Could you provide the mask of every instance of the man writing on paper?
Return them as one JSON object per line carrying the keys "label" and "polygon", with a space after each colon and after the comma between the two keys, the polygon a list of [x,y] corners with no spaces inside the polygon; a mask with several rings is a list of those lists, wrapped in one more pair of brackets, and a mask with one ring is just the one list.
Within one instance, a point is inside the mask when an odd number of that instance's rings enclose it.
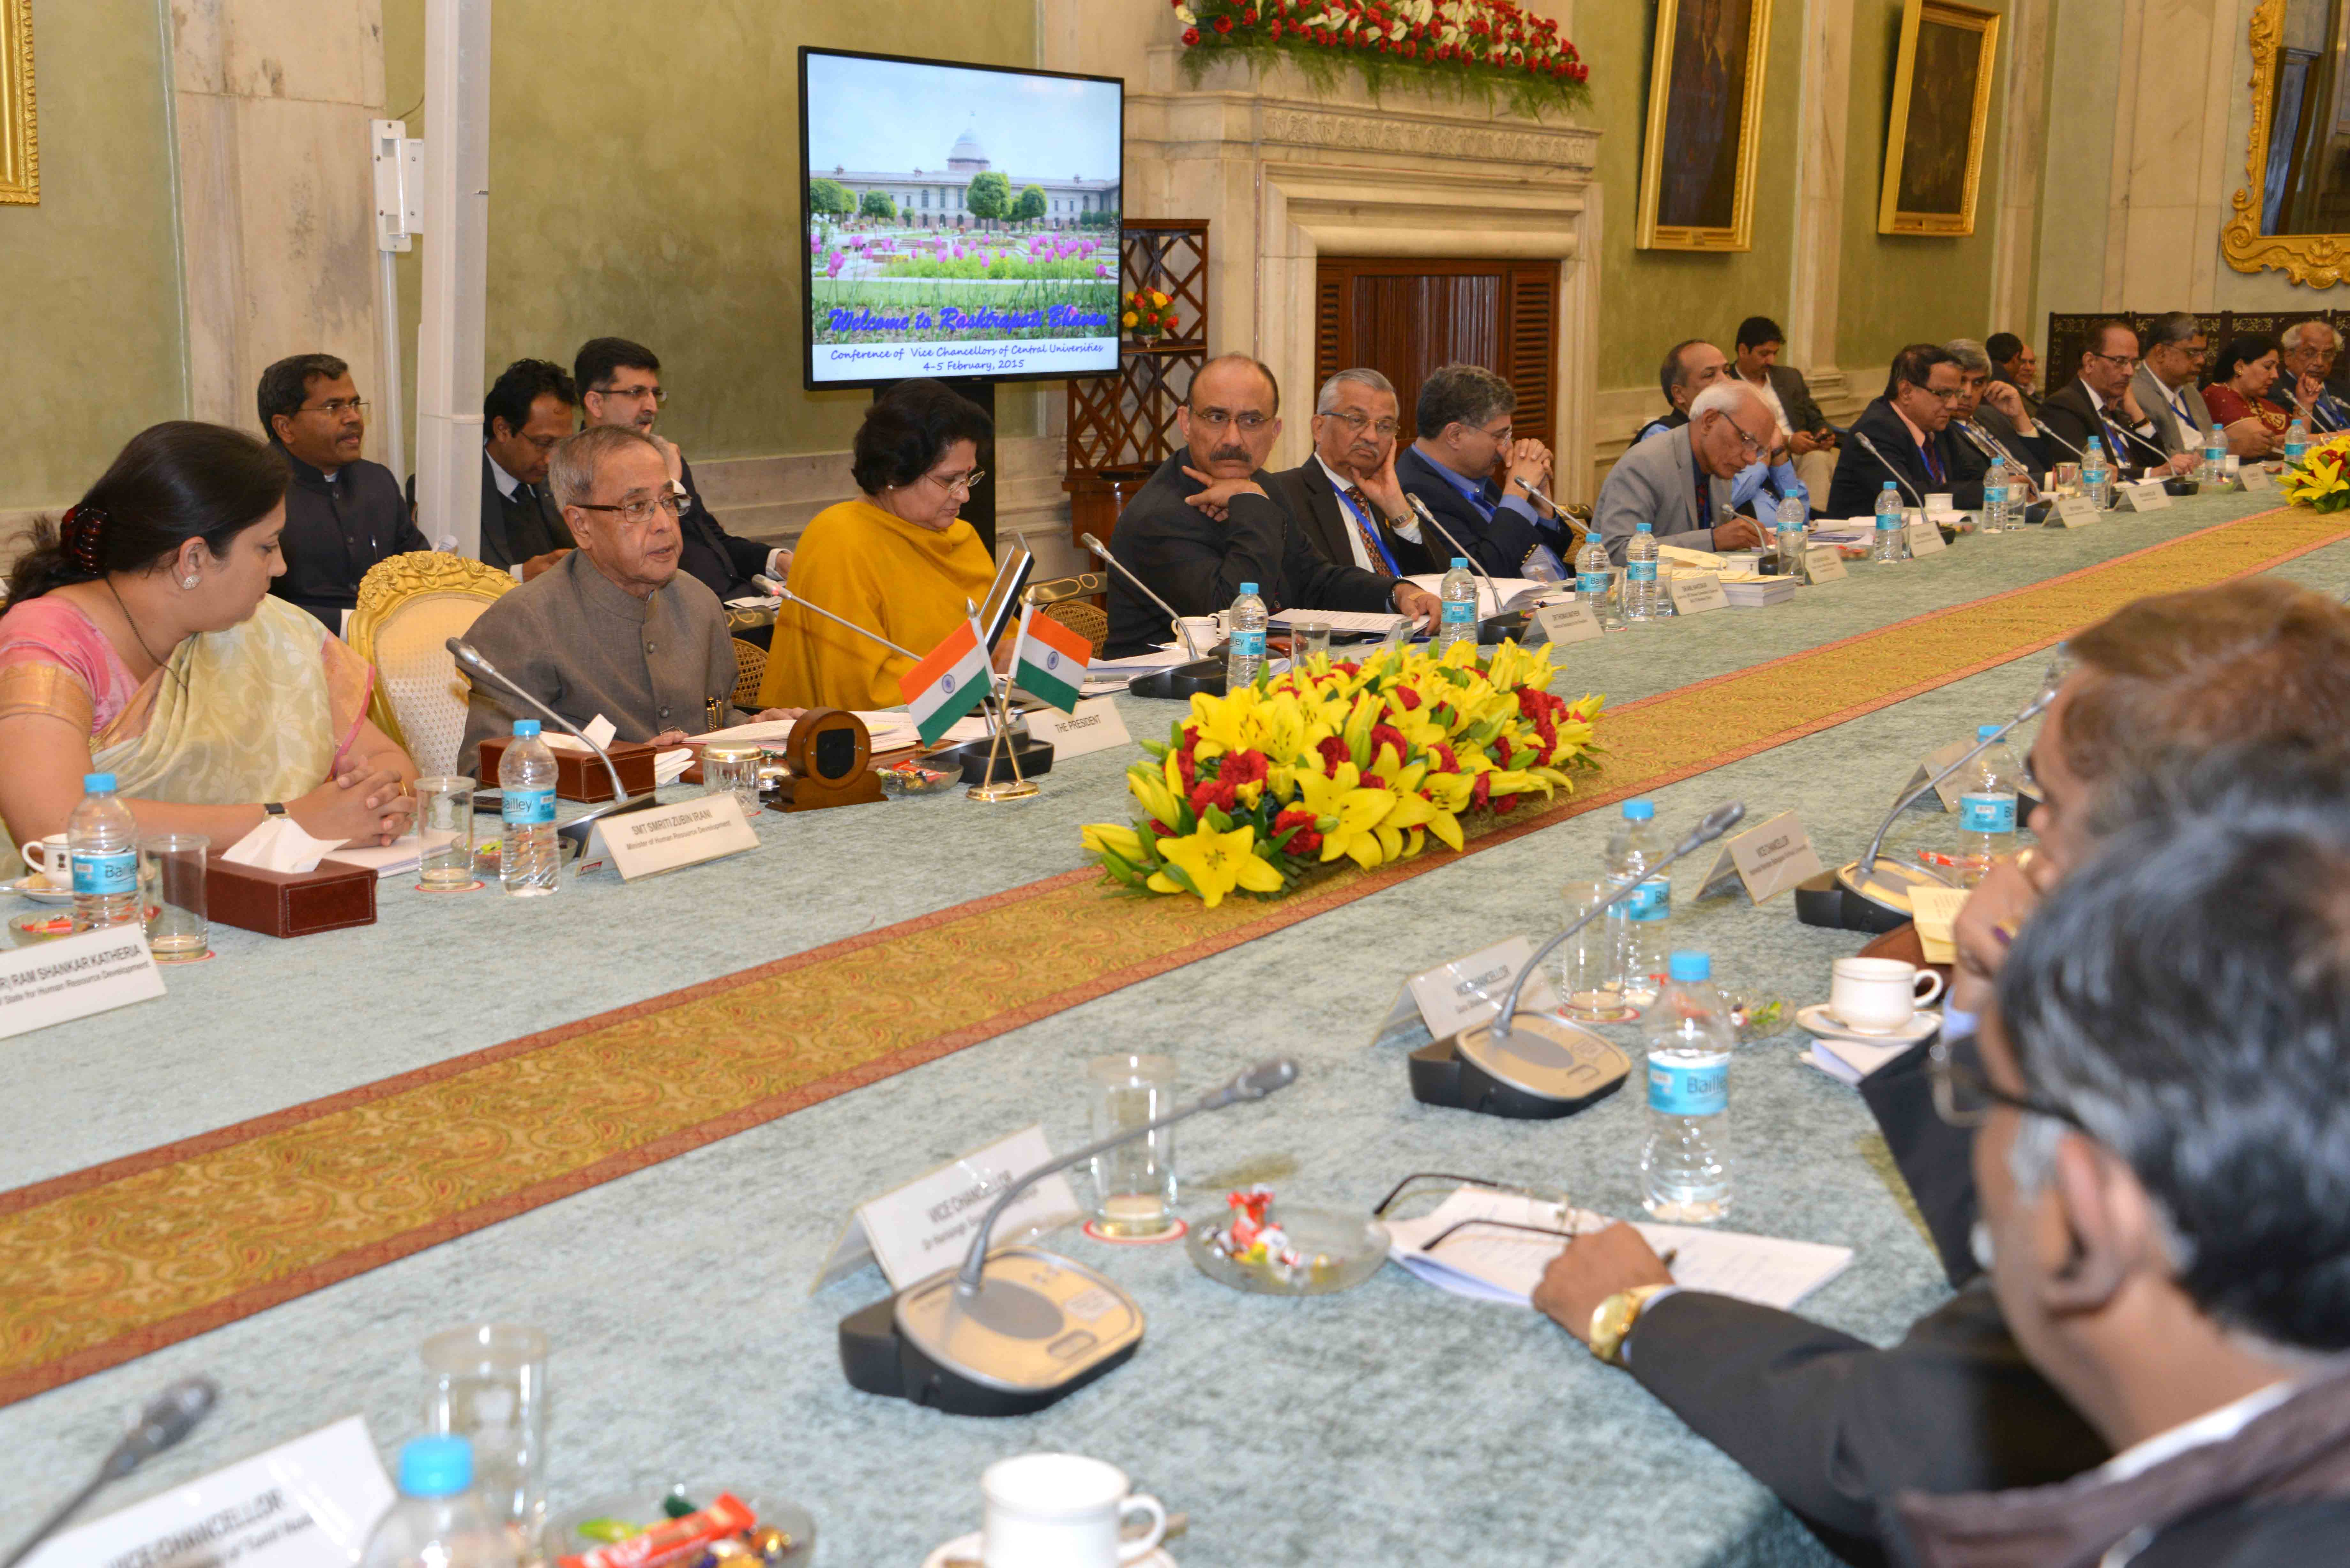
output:
{"label": "man writing on paper", "polygon": [[[1230,606],[1243,582],[1254,582],[1270,612],[1294,607],[1368,612],[1389,610],[1431,623],[1438,608],[1434,596],[1407,581],[1320,558],[1283,506],[1268,495],[1263,461],[1280,434],[1278,386],[1271,371],[1253,358],[1233,353],[1208,360],[1194,376],[1176,419],[1187,446],[1168,459],[1120,515],[1111,545],[1119,560],[1182,616],[1207,616]],[[1109,630],[1106,652],[1114,659],[1145,651],[1175,635],[1163,612],[1115,572],[1109,576]]]}
{"label": "man writing on paper", "polygon": [[1399,403],[1392,384],[1377,369],[1353,369],[1337,371],[1321,387],[1312,424],[1315,453],[1298,468],[1271,475],[1270,493],[1286,508],[1322,558],[1397,578],[1440,570],[1395,473]]}
{"label": "man writing on paper", "polygon": [[1758,393],[1735,379],[1720,381],[1697,396],[1688,423],[1635,446],[1619,458],[1602,486],[1592,525],[1618,566],[1639,523],[1648,522],[1659,541],[1709,551],[1759,547],[1763,536],[1754,519],[1734,514],[1732,481],[1767,449],[1777,425]]}
{"label": "man writing on paper", "polygon": [[[681,496],[672,489],[660,449],[634,429],[605,425],[578,432],[558,444],[549,461],[549,481],[577,548],[491,605],[474,622],[467,639],[499,670],[581,729],[600,714],[612,724],[620,742],[670,743],[707,728],[707,702],[725,703],[737,680],[736,665],[722,607],[711,589],[679,572]],[[473,773],[482,738],[508,732],[513,720],[538,713],[494,681],[474,676],[458,767]],[[792,718],[788,711],[768,710],[759,719]]]}

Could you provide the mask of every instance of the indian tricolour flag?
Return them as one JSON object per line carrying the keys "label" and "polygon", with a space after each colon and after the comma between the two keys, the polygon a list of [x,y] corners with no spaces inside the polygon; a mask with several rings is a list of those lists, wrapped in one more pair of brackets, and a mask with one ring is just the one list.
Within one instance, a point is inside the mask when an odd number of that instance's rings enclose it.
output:
{"label": "indian tricolour flag", "polygon": [[1080,698],[1082,686],[1092,652],[1089,640],[1032,604],[1024,609],[1014,649],[1014,682],[1055,709],[1071,713]]}
{"label": "indian tricolour flag", "polygon": [[988,654],[979,626],[969,618],[900,679],[900,689],[925,746],[933,745],[948,728],[984,698],[991,684]]}

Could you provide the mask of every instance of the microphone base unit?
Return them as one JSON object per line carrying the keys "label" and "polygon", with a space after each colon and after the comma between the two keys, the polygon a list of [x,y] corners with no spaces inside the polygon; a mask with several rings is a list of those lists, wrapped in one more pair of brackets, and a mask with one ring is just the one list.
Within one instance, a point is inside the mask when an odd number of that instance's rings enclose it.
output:
{"label": "microphone base unit", "polygon": [[1128,683],[1128,693],[1139,697],[1186,701],[1197,694],[1227,695],[1226,664],[1222,659],[1203,659],[1138,678]]}
{"label": "microphone base unit", "polygon": [[1413,1097],[1421,1103],[1512,1119],[1557,1119],[1580,1112],[1619,1091],[1631,1072],[1631,1060],[1610,1042],[1586,1029],[1542,1013],[1519,1012],[1506,1041],[1495,1044],[1488,1025],[1476,1025],[1411,1053],[1407,1065]]}
{"label": "microphone base unit", "polygon": [[1014,1246],[990,1251],[976,1295],[960,1295],[957,1269],[949,1268],[840,1320],[837,1337],[844,1373],[852,1387],[955,1415],[1006,1417],[1041,1411],[1127,1362],[1140,1345],[1144,1324],[1139,1305],[1113,1281],[1081,1264],[1035,1247]]}
{"label": "microphone base unit", "polygon": [[571,846],[572,858],[576,859],[586,855],[595,826],[603,819],[652,808],[660,804],[653,792],[640,795],[626,797],[597,806],[556,828],[557,840]]}
{"label": "microphone base unit", "polygon": [[1505,642],[1523,641],[1528,619],[1528,612],[1518,610],[1485,618],[1480,621],[1479,642],[1481,646],[1496,645]]}
{"label": "microphone base unit", "polygon": [[1891,931],[1913,920],[1914,910],[1908,900],[1909,890],[1919,886],[1948,886],[1918,866],[1905,866],[1887,857],[1879,857],[1873,874],[1863,879],[1856,862],[1805,880],[1794,888],[1795,911],[1800,923],[1821,928],[1856,931],[1874,935]]}

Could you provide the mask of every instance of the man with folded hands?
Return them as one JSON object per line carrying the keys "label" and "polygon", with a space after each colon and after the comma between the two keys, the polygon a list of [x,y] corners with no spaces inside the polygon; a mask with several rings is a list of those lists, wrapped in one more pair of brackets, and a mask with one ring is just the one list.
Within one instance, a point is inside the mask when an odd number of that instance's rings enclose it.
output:
{"label": "man with folded hands", "polygon": [[[1882,1563],[1881,1511],[1898,1493],[1993,1490],[2061,1481],[2106,1460],[2111,1446],[2023,1357],[1972,1251],[1979,1210],[1970,1155],[1973,1135],[1939,1116],[1932,1091],[1929,1041],[1863,1080],[1862,1094],[1918,1203],[1956,1293],[1887,1349],[1793,1314],[1700,1292],[1669,1291],[1669,1276],[1636,1231],[1621,1225],[1568,1246],[1552,1263],[1534,1303],[1586,1340],[1597,1309],[1611,1303],[1629,1318],[1617,1355],[1640,1383],[1774,1491],[1846,1563]],[[2073,661],[2031,747],[2031,768],[2043,797],[2031,817],[2035,847],[1996,861],[1960,916],[1960,961],[1944,1020],[1950,1036],[1971,1035],[2003,955],[2043,894],[2092,855],[2151,779],[2174,774],[2208,751],[2245,758],[2332,756],[2350,749],[2350,608],[2275,577],[2258,577],[2139,600],[2069,641]]]}
{"label": "man with folded hands", "polygon": [[[723,723],[734,722],[726,701],[738,680],[723,609],[712,589],[679,571],[681,493],[671,486],[664,455],[649,437],[627,426],[597,426],[566,438],[553,452],[547,477],[577,548],[494,602],[477,618],[466,638],[497,670],[583,730],[599,714],[610,722],[619,742],[670,743],[710,728],[707,703],[719,702]],[[509,732],[514,719],[540,717],[538,711],[493,680],[471,675],[473,686],[458,767],[474,774],[482,739]],[[791,717],[786,711],[771,710],[760,719]]]}

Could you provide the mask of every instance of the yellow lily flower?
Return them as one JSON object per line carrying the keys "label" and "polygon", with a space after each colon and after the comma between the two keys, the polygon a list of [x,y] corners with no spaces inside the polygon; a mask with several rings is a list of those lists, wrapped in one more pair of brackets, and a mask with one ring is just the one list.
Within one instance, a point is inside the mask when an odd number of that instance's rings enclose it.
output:
{"label": "yellow lily flower", "polygon": [[[1191,835],[1160,840],[1159,848],[1165,860],[1183,869],[1206,907],[1214,908],[1237,887],[1258,892],[1278,892],[1284,884],[1280,873],[1267,861],[1251,852],[1255,831],[1248,826],[1220,833],[1203,825]],[[1150,884],[1156,888],[1164,873],[1154,874]]]}
{"label": "yellow lily flower", "polygon": [[1099,854],[1107,850],[1131,863],[1139,863],[1144,857],[1139,835],[1130,828],[1112,824],[1094,824],[1081,826],[1081,836],[1084,846],[1089,853]]}
{"label": "yellow lily flower", "polygon": [[1385,790],[1354,789],[1337,800],[1336,814],[1336,826],[1324,833],[1321,860],[1326,863],[1347,855],[1366,869],[1376,868],[1386,853],[1377,833],[1378,825],[1394,805],[1395,797]]}

